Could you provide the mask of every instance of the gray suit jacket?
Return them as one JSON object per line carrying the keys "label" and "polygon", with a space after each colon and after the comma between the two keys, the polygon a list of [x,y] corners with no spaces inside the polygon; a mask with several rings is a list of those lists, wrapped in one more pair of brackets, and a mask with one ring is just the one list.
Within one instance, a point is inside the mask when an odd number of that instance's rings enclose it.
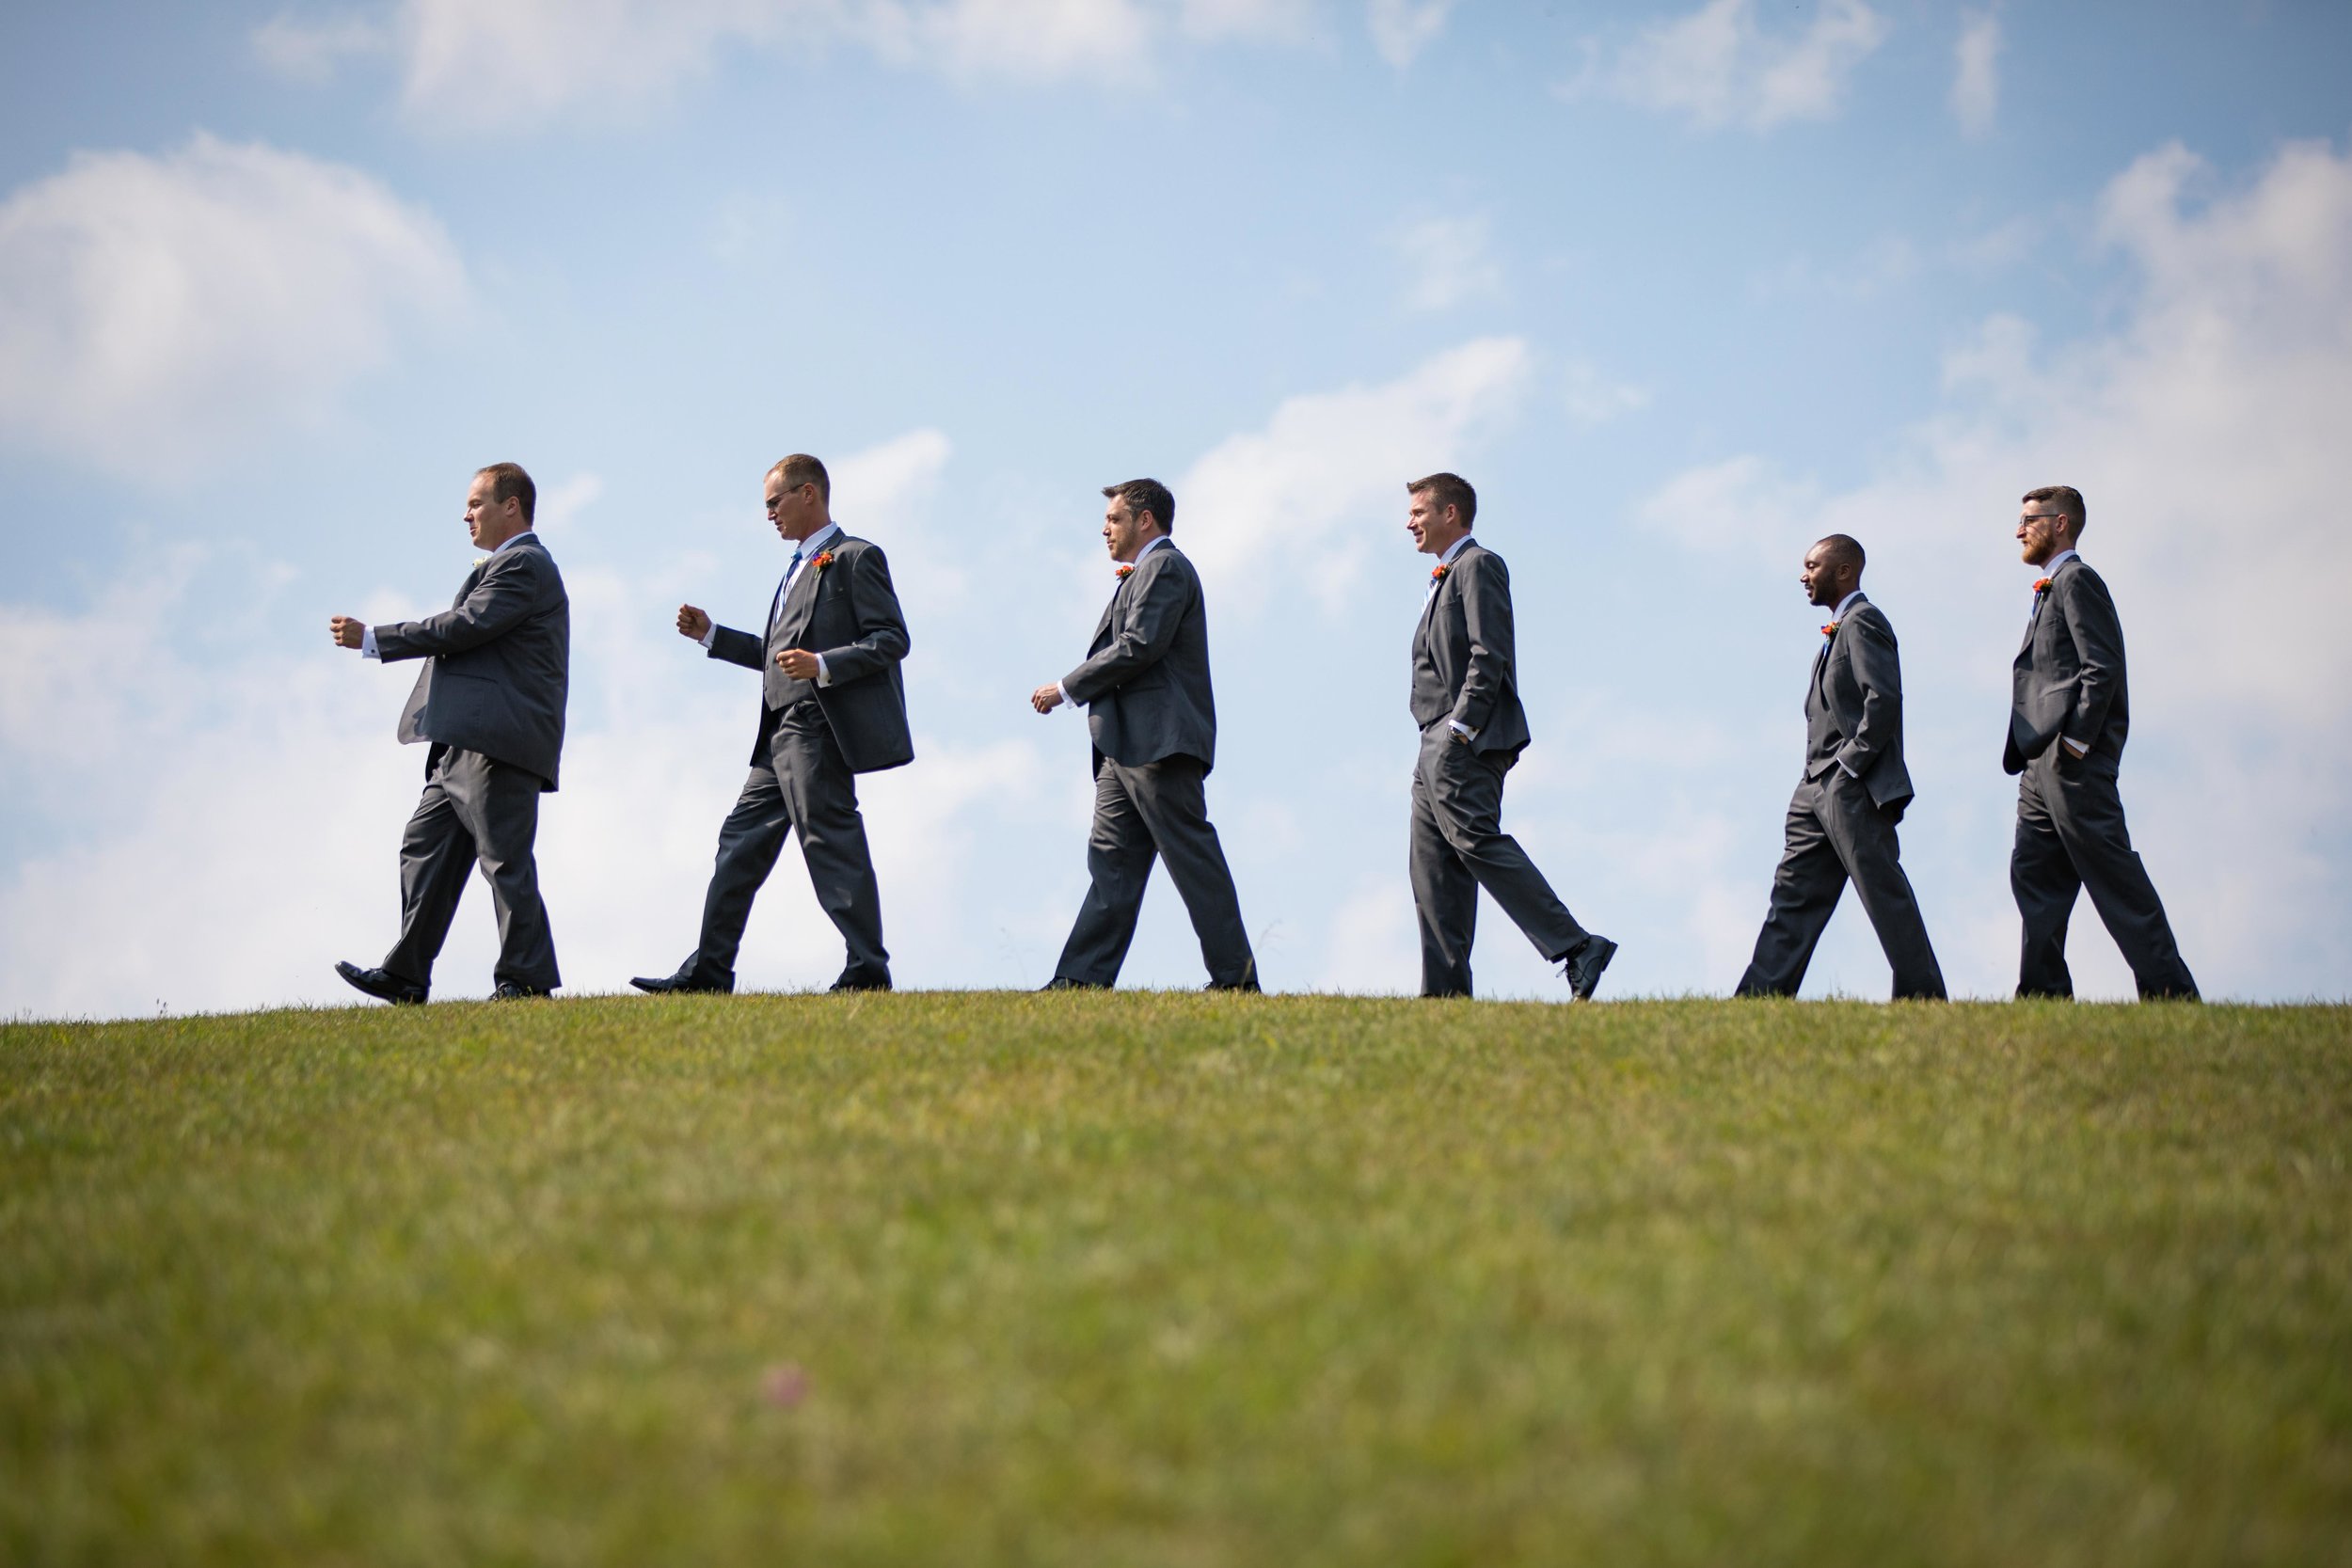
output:
{"label": "gray suit jacket", "polygon": [[1411,715],[1422,730],[1441,720],[1455,721],[1477,732],[1472,746],[1479,752],[1511,764],[1532,739],[1516,685],[1514,621],[1508,572],[1502,558],[1473,541],[1464,546],[1426,603],[1412,643]]}
{"label": "gray suit jacket", "polygon": [[402,715],[397,735],[404,743],[429,741],[472,751],[535,774],[548,792],[556,789],[564,727],[568,673],[568,599],[552,558],[533,534],[495,552],[467,575],[451,610],[415,621],[373,627],[378,655],[386,663],[420,657],[426,660]]}
{"label": "gray suit jacket", "polygon": [[1861,597],[1850,607],[1814,663],[1805,702],[1808,738],[1805,778],[1818,779],[1842,765],[1857,775],[1873,800],[1883,808],[1899,807],[1915,794],[1904,759],[1900,673],[1898,643],[1888,620],[1875,605]]}
{"label": "gray suit jacket", "polygon": [[[842,533],[818,553],[831,561],[809,560],[799,571],[767,638],[723,626],[717,628],[708,656],[761,672],[764,705],[751,761],[755,767],[769,764],[771,740],[781,712],[803,699],[815,698],[853,773],[902,767],[914,757],[899,665],[911,644],[883,551],[869,542]],[[820,654],[831,684],[788,677],[775,665],[776,653],[798,647]]]}
{"label": "gray suit jacket", "polygon": [[1176,755],[1194,756],[1207,771],[1214,767],[1216,725],[1203,594],[1195,566],[1170,543],[1152,547],[1120,582],[1099,620],[1086,660],[1065,676],[1061,687],[1072,701],[1088,705],[1089,729],[1096,754],[1128,767],[1141,767]]}
{"label": "gray suit jacket", "polygon": [[2034,607],[2023,644],[2013,663],[2011,712],[2004,754],[2004,769],[2013,775],[2063,736],[2073,738],[2111,763],[2120,758],[2128,732],[2128,702],[2123,641],[2119,615],[2103,579],[2077,556],[2063,562]]}

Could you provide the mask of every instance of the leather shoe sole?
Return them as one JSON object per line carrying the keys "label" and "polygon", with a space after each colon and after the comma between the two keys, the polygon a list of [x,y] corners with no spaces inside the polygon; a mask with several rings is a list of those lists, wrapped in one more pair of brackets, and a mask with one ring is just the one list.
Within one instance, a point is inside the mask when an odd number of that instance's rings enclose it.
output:
{"label": "leather shoe sole", "polygon": [[734,990],[732,979],[723,983],[707,983],[691,980],[679,974],[664,977],[634,977],[628,982],[636,989],[652,994],[728,994]]}

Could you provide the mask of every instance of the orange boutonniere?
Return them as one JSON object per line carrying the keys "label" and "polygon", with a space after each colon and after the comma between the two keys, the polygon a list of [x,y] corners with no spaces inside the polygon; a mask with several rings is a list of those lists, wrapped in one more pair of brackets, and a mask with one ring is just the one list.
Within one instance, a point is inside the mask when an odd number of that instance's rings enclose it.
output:
{"label": "orange boutonniere", "polygon": [[812,568],[820,571],[831,564],[834,559],[834,551],[828,548],[820,551],[810,560],[809,564]]}
{"label": "orange boutonniere", "polygon": [[1136,569],[1132,563],[1121,563],[1115,568],[1115,577],[1122,582]]}
{"label": "orange boutonniere", "polygon": [[1430,581],[1433,586],[1441,582],[1450,574],[1452,567],[1450,563],[1440,563],[1434,568],[1430,575]]}
{"label": "orange boutonniere", "polygon": [[1840,623],[1835,621],[1821,626],[1820,630],[1824,638],[1833,637],[1838,628]]}
{"label": "orange boutonniere", "polygon": [[2037,579],[2033,586],[2034,593],[2038,597],[2045,593],[2051,585],[2052,578],[2044,577]]}

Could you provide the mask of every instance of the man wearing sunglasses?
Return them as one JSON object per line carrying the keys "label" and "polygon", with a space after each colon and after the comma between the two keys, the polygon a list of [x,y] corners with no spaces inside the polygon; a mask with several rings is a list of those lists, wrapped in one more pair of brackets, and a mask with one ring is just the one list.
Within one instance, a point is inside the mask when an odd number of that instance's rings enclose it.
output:
{"label": "man wearing sunglasses", "polygon": [[2023,926],[2019,997],[2072,997],[2074,989],[2064,952],[2068,923],[2079,891],[2085,890],[2132,970],[2141,999],[2198,999],[2199,991],[2178,948],[2160,899],[2128,835],[2117,781],[2130,720],[2123,641],[2118,612],[2104,580],[2075,552],[2088,517],[2083,497],[2072,486],[2044,486],[2026,493],[2015,532],[2024,562],[2040,570],[2023,643],[2012,666],[2012,704],[2004,755],[2004,769],[2021,780],[2010,874]]}

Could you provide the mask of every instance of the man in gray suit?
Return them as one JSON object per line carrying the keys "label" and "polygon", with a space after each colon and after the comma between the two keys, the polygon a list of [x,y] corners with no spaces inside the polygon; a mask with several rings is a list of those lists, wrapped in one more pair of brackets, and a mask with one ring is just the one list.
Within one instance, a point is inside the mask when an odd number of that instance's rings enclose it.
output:
{"label": "man in gray suit", "polygon": [[1095,628],[1089,657],[1060,681],[1036,689],[1030,702],[1041,715],[1070,702],[1088,707],[1097,796],[1088,858],[1091,885],[1046,990],[1109,988],[1114,982],[1131,942],[1153,860],[1163,860],[1190,914],[1211,978],[1209,989],[1256,991],[1261,988],[1230,870],[1205,810],[1204,780],[1214,764],[1216,728],[1203,597],[1198,573],[1169,540],[1175,500],[1160,482],[1143,478],[1108,487],[1103,535],[1120,580]]}
{"label": "man in gray suit", "polygon": [[1904,762],[1900,673],[1897,641],[1885,615],[1860,592],[1867,556],[1857,540],[1837,533],[1819,541],[1804,557],[1800,581],[1813,605],[1832,610],[1821,648],[1813,661],[1804,705],[1807,727],[1807,759],[1787,816],[1785,851],[1774,879],[1769,911],[1737,996],[1795,995],[1847,881],[1851,879],[1892,967],[1894,998],[1945,999],[1947,993],[1915,896],[1901,865],[1896,828],[1915,792]]}
{"label": "man in gray suit", "polygon": [[556,564],[532,530],[536,487],[519,465],[501,462],[476,472],[469,491],[465,516],[474,544],[489,553],[467,574],[451,610],[421,620],[371,627],[347,616],[329,619],[335,642],[383,661],[425,659],[397,729],[402,743],[427,742],[426,786],[404,835],[400,860],[403,913],[400,938],[377,969],[339,961],[336,972],[356,989],[393,1004],[421,1004],[470,868],[478,863],[492,891],[501,938],[494,998],[544,997],[561,985],[549,926],[536,880],[534,847],[540,794],[556,790],[567,698],[569,603]]}
{"label": "man in gray suit", "polygon": [[1412,788],[1408,866],[1421,933],[1423,996],[1469,996],[1477,891],[1483,886],[1549,962],[1562,962],[1575,1000],[1590,1000],[1618,944],[1581,927],[1514,838],[1501,831],[1500,819],[1504,777],[1532,738],[1517,688],[1512,602],[1508,574],[1502,558],[1478,544],[1470,534],[1478,504],[1473,487],[1454,474],[1438,472],[1408,483],[1408,530],[1421,552],[1438,558],[1413,641],[1409,708],[1422,733]]}
{"label": "man in gray suit", "polygon": [[2097,911],[2132,969],[2140,997],[2196,1000],[2200,992],[2178,949],[2162,904],[2126,830],[2117,780],[2129,720],[2123,641],[2118,613],[2103,579],[2075,553],[2088,515],[2081,493],[2070,486],[2045,486],[2026,493],[2015,534],[2025,562],[2041,569],[2023,644],[2013,663],[2011,710],[2004,755],[2005,771],[2022,776],[2010,876],[2024,927],[2018,996],[2072,996],[2074,985],[2063,955],[2068,924],[2079,890],[2087,887]]}
{"label": "man in gray suit", "polygon": [[891,990],[877,886],[855,789],[855,774],[902,767],[914,756],[899,665],[911,645],[884,554],[877,546],[846,533],[830,518],[830,477],[817,457],[794,453],[771,467],[764,487],[767,515],[793,552],[776,591],[762,636],[717,626],[696,606],[680,606],[676,629],[718,658],[761,672],[763,700],[748,780],[722,828],[697,948],[671,976],[632,978],[631,984],[649,992],[727,992],[734,989],[735,962],[754,898],[795,830],[818,900],[846,940],[847,961],[832,990]]}

